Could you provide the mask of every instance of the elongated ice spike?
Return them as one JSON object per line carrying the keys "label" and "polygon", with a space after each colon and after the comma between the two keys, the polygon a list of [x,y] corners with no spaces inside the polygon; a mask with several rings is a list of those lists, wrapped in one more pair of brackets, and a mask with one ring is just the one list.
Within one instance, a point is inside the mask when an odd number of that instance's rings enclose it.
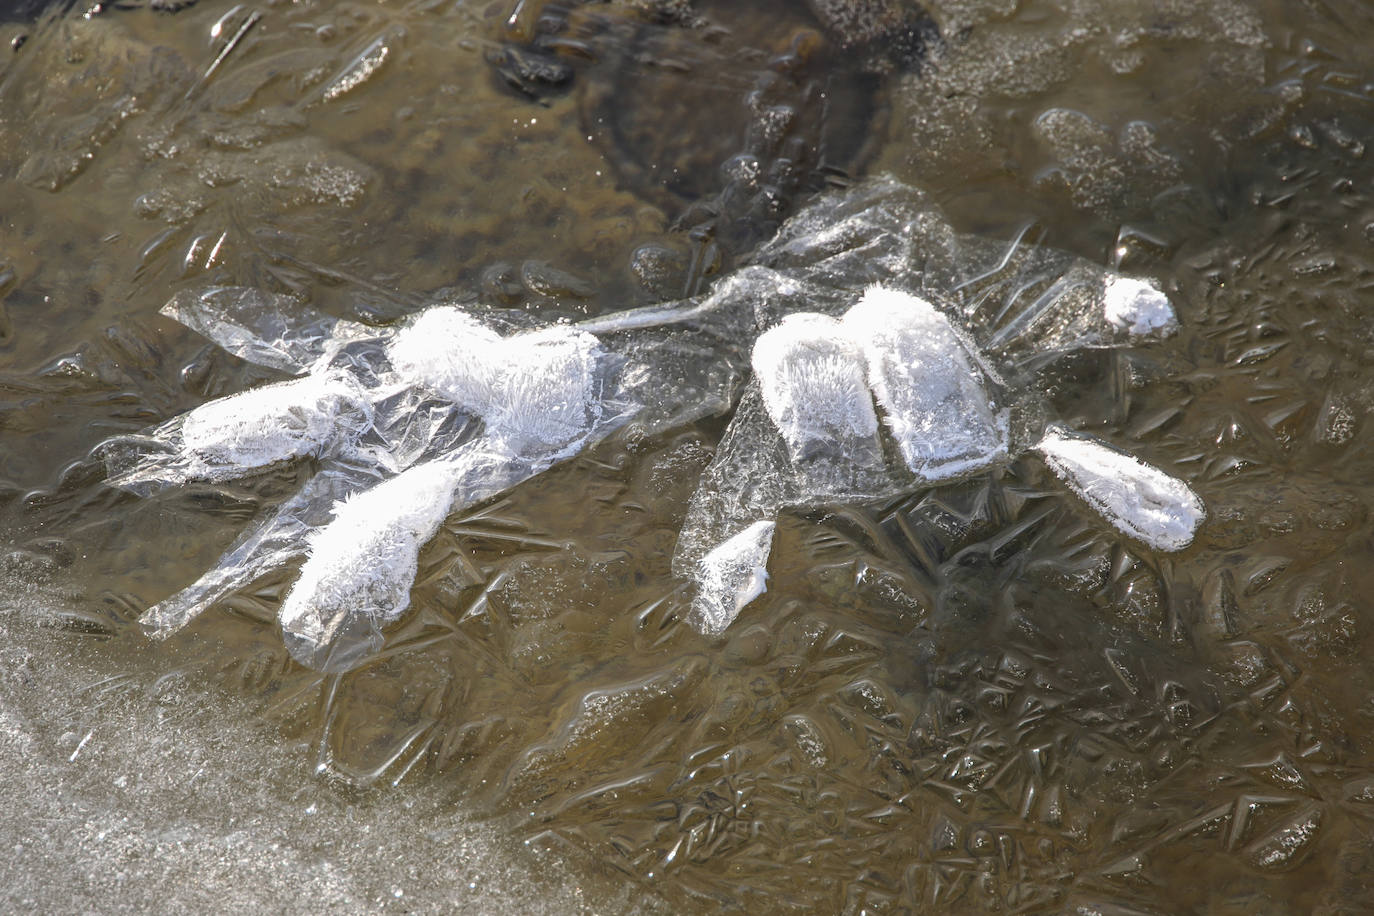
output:
{"label": "elongated ice spike", "polygon": [[309,556],[281,607],[280,619],[287,647],[293,656],[311,667],[325,671],[344,670],[382,647],[381,627],[400,616],[409,604],[409,593],[416,574],[419,548],[432,537],[449,511],[455,479],[451,464],[434,460],[417,466],[335,506],[334,520],[309,536]]}
{"label": "elongated ice spike", "polygon": [[693,601],[689,620],[699,631],[708,635],[718,635],[728,628],[745,606],[766,591],[768,576],[766,566],[776,522],[765,520],[755,522],[717,546],[701,559],[696,575],[697,593]]}
{"label": "elongated ice spike", "polygon": [[1094,439],[1053,426],[1034,448],[1056,476],[1118,530],[1160,551],[1178,551],[1189,545],[1206,514],[1202,501],[1187,484],[1140,460],[1111,448]]}
{"label": "elongated ice spike", "polygon": [[1007,416],[990,401],[986,375],[948,319],[928,302],[904,291],[874,286],[843,317],[844,328],[863,351],[867,361],[869,385],[884,411],[884,419],[908,468],[928,481],[938,481],[982,468],[1006,458],[1008,446]]}
{"label": "elongated ice spike", "polygon": [[552,463],[549,459],[531,463],[507,452],[501,444],[481,438],[453,454],[416,465],[334,506],[334,519],[309,534],[309,556],[282,605],[279,616],[286,644],[293,657],[308,666],[328,673],[347,670],[382,648],[382,628],[405,613],[418,568],[418,554],[450,513],[492,497],[542,471]]}
{"label": "elongated ice spike", "polygon": [[242,535],[219,559],[216,564],[191,585],[148,609],[138,621],[150,637],[166,638],[189,623],[214,604],[266,574],[296,561],[305,554],[309,532],[327,521],[332,505],[376,479],[353,469],[338,469],[318,474],[256,526]]}

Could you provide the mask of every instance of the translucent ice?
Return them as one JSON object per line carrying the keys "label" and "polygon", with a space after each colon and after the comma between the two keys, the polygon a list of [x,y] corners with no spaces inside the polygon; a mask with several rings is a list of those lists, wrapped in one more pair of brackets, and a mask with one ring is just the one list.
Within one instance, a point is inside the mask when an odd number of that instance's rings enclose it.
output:
{"label": "translucent ice", "polygon": [[842,465],[868,467],[881,463],[881,446],[877,437],[878,427],[871,394],[866,385],[864,355],[846,336],[839,322],[820,313],[795,313],[761,335],[753,348],[752,361],[766,410],[786,441],[791,461],[799,468],[814,468],[819,478],[840,473]]}
{"label": "translucent ice", "polygon": [[1051,470],[1071,489],[1116,528],[1156,549],[1167,551],[1181,550],[1190,543],[1205,514],[1203,503],[1187,484],[1134,457],[1115,450],[1098,441],[1055,426],[1050,428],[1035,447]]}
{"label": "translucent ice", "polygon": [[767,578],[766,565],[771,546],[775,525],[770,519],[755,522],[717,546],[701,559],[696,576],[698,590],[692,606],[691,621],[701,632],[714,635],[723,632],[735,619],[743,607],[766,591]]}
{"label": "translucent ice", "polygon": [[1007,456],[1007,417],[993,406],[980,363],[946,317],[926,301],[908,293],[884,287],[872,287],[843,317],[844,328],[861,347],[867,360],[869,384],[884,410],[884,419],[908,468],[927,481],[936,481],[973,471]]}

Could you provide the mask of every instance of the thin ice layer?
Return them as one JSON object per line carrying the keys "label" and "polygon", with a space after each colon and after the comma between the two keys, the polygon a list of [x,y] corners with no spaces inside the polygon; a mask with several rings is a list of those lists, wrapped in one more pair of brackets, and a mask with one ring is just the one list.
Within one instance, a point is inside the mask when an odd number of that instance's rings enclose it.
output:
{"label": "thin ice layer", "polygon": [[986,389],[986,376],[947,318],[926,301],[903,291],[874,286],[844,315],[843,325],[867,358],[869,384],[884,412],[884,419],[909,470],[926,480],[937,481],[982,468],[1004,458],[1008,452],[1006,415],[997,412]]}
{"label": "thin ice layer", "polygon": [[826,487],[832,478],[853,479],[853,471],[881,464],[881,447],[877,437],[878,425],[871,394],[865,381],[866,367],[862,350],[848,339],[839,321],[810,311],[788,316],[778,325],[762,334],[754,346],[752,361],[767,413],[786,441],[793,466],[815,480],[813,485]]}
{"label": "thin ice layer", "polygon": [[1050,428],[1035,447],[1051,470],[1071,489],[1116,528],[1158,550],[1175,551],[1188,546],[1205,516],[1205,508],[1201,500],[1186,483],[1140,460],[1111,448],[1098,441],[1056,426]]}
{"label": "thin ice layer", "polygon": [[765,567],[771,547],[775,524],[773,520],[761,520],[754,523],[718,545],[701,559],[696,576],[698,590],[692,605],[691,621],[700,631],[709,635],[718,635],[728,628],[745,606],[766,591],[768,575]]}

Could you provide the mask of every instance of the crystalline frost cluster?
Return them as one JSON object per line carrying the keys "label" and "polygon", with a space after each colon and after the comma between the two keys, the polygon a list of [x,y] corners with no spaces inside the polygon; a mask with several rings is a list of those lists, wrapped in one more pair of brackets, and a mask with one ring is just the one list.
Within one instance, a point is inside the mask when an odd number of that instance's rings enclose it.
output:
{"label": "crystalline frost cluster", "polygon": [[296,659],[323,671],[348,670],[383,647],[383,629],[407,610],[419,552],[450,513],[492,498],[633,422],[651,434],[734,409],[733,417],[689,507],[672,565],[695,589],[688,620],[704,633],[720,633],[765,587],[775,520],[785,510],[878,499],[982,471],[1031,450],[1086,504],[1126,535],[1160,551],[1186,547],[1205,512],[1188,485],[1107,445],[1048,421],[1039,397],[1020,380],[1063,351],[1120,344],[1173,331],[1177,321],[1168,299],[1154,286],[1050,249],[957,235],[921,192],[882,178],[822,198],[794,217],[743,267],[701,298],[540,328],[525,314],[456,303],[430,307],[398,327],[376,328],[324,316],[284,297],[244,288],[219,288],[175,297],[163,311],[239,356],[296,377],[204,404],[140,436],[109,440],[104,449],[111,483],[144,495],[189,481],[221,482],[287,461],[310,458],[319,469],[300,490],[257,522],[196,582],[148,610],[142,621],[152,635],[166,635],[274,567],[302,564],[279,612],[283,636]]}

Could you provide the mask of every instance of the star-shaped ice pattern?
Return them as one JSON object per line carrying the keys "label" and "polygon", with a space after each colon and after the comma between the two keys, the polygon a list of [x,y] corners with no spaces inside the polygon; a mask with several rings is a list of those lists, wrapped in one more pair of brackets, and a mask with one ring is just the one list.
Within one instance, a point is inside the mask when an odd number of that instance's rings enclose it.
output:
{"label": "star-shaped ice pattern", "polygon": [[164,636],[271,569],[304,561],[279,611],[283,637],[294,658],[322,671],[346,671],[382,648],[384,628],[407,609],[419,552],[450,513],[496,496],[632,423],[652,434],[738,407],[692,502],[674,558],[674,572],[696,587],[689,620],[704,633],[720,633],[765,586],[774,521],[785,509],[879,499],[991,468],[1030,449],[1087,504],[1123,533],[1161,551],[1186,547],[1205,512],[1185,483],[1097,441],[1049,422],[1039,397],[1018,379],[1064,350],[1112,345],[1172,331],[1177,319],[1158,288],[1051,249],[958,235],[920,191],[883,178],[823,197],[792,218],[746,267],[724,278],[703,298],[542,327],[524,313],[455,304],[434,306],[393,327],[377,328],[325,316],[286,298],[243,287],[175,296],[162,311],[244,359],[291,374],[293,379],[211,401],[140,436],[109,440],[104,449],[111,483],[144,495],[189,481],[223,481],[286,461],[312,458],[318,469],[302,488],[249,530],[196,582],[148,610],[142,620],[150,634]]}

